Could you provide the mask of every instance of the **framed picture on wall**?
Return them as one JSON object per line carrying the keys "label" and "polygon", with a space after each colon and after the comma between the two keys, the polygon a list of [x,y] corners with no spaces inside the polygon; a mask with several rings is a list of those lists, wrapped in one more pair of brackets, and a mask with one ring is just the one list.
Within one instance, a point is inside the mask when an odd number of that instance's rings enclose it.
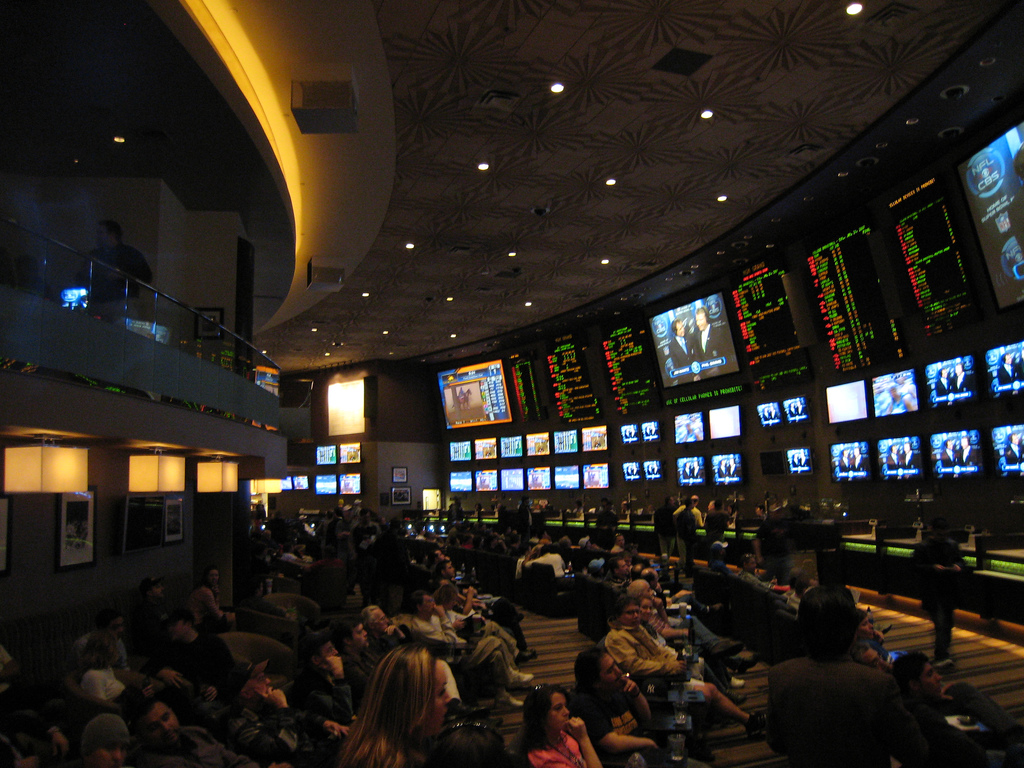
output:
{"label": "framed picture on wall", "polygon": [[391,492],[391,501],[392,505],[411,505],[411,488],[407,487],[392,487]]}
{"label": "framed picture on wall", "polygon": [[57,494],[56,547],[55,570],[59,572],[93,566],[95,562],[95,488],[91,486],[89,491]]}
{"label": "framed picture on wall", "polygon": [[163,544],[180,544],[183,540],[184,519],[183,506],[183,501],[181,496],[165,496]]}
{"label": "framed picture on wall", "polygon": [[408,482],[408,472],[407,467],[392,467],[392,483],[404,483]]}
{"label": "framed picture on wall", "polygon": [[222,328],[224,317],[224,308],[197,308],[196,311],[198,313],[195,319],[195,335],[196,339],[221,339],[223,334]]}
{"label": "framed picture on wall", "polygon": [[10,556],[11,526],[10,499],[6,497],[0,497],[0,577],[9,575],[10,571]]}

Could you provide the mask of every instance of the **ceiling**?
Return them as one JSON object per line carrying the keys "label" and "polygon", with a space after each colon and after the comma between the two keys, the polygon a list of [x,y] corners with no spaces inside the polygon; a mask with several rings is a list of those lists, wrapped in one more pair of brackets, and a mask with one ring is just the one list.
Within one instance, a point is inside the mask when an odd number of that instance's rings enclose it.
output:
{"label": "ceiling", "polygon": [[[1024,85],[1024,3],[998,0],[896,0],[849,17],[843,3],[791,0],[770,4],[731,0],[352,0],[270,0],[227,6],[244,27],[277,89],[286,91],[296,67],[352,62],[359,91],[359,133],[353,136],[294,136],[302,192],[285,182],[245,102],[224,78],[223,68],[189,32],[177,0],[20,0],[0,5],[0,171],[43,175],[162,176],[188,208],[240,211],[257,244],[256,343],[287,372],[380,358],[436,360],[513,342],[516,333],[650,302],[720,276],[834,212],[879,192],[957,144],[956,127],[970,134],[1018,103]],[[346,281],[338,293],[313,294],[302,283],[306,260],[324,255],[345,267]],[[109,134],[125,126],[135,138],[125,153],[110,146]],[[675,48],[687,74],[656,67]],[[959,99],[939,95],[955,84],[970,87]]]}

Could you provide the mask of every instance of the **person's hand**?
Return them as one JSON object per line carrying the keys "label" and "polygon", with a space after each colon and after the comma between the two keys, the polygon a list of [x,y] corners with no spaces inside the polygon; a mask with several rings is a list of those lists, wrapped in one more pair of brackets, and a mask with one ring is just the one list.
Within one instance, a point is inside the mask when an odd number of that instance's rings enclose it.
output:
{"label": "person's hand", "polygon": [[217,688],[211,685],[201,689],[201,696],[205,701],[210,702],[216,699],[218,694]]}
{"label": "person's hand", "polygon": [[60,730],[56,728],[50,732],[50,736],[53,756],[58,756],[63,759],[68,753],[70,746],[68,739]]}
{"label": "person's hand", "polygon": [[282,690],[273,688],[269,690],[265,701],[272,706],[280,709],[287,708],[288,705],[286,697]]}
{"label": "person's hand", "polygon": [[944,700],[952,700],[953,697],[948,694],[948,692],[955,683],[950,682],[944,685],[941,690],[941,695]]}
{"label": "person's hand", "polygon": [[337,722],[329,720],[326,720],[323,725],[324,730],[333,738],[339,738],[347,734],[348,729]]}
{"label": "person's hand", "polygon": [[340,656],[335,655],[328,658],[329,674],[335,679],[344,679],[344,666],[343,661]]}
{"label": "person's hand", "polygon": [[142,687],[141,691],[146,698],[152,698],[155,696],[156,688],[151,684]]}
{"label": "person's hand", "polygon": [[455,630],[458,631],[462,630],[466,625],[466,620],[459,618],[453,621],[452,624]]}
{"label": "person's hand", "polygon": [[628,697],[634,699],[640,696],[641,690],[637,683],[630,678],[623,676],[622,680],[624,680],[622,690]]}
{"label": "person's hand", "polygon": [[184,687],[186,683],[185,677],[175,670],[169,668],[165,668],[157,672],[155,676],[163,682],[168,685],[178,688]]}
{"label": "person's hand", "polygon": [[577,742],[581,742],[588,737],[586,726],[583,720],[578,717],[571,717],[566,723],[563,728],[566,733],[574,738]]}

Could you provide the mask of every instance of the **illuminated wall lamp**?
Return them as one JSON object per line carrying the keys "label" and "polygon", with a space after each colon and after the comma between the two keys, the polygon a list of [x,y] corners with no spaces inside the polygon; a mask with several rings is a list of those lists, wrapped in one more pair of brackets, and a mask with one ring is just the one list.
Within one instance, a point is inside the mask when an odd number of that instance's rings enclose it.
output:
{"label": "illuminated wall lamp", "polygon": [[197,492],[203,493],[234,492],[238,490],[238,466],[237,462],[212,461],[214,462],[202,462],[197,465]]}
{"label": "illuminated wall lamp", "polygon": [[185,457],[168,456],[158,452],[151,455],[135,455],[129,457],[129,492],[181,492],[185,490]]}
{"label": "illuminated wall lamp", "polygon": [[88,491],[88,449],[60,447],[44,444],[24,447],[9,447],[5,449],[4,474],[4,488],[7,493],[67,493]]}
{"label": "illuminated wall lamp", "polygon": [[255,479],[251,481],[251,495],[282,493],[282,484],[280,479],[266,478],[268,479]]}

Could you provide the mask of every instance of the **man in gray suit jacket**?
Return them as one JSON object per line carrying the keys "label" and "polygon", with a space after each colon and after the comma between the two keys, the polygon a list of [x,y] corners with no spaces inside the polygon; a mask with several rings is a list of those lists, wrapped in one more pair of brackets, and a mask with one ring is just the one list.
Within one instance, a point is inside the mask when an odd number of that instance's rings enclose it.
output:
{"label": "man in gray suit jacket", "polygon": [[917,723],[903,705],[898,685],[890,676],[858,664],[848,654],[860,618],[849,590],[841,586],[820,586],[807,591],[800,604],[798,619],[809,656],[778,664],[769,670],[768,743],[775,751],[787,754],[791,768],[889,768],[891,755],[908,767],[926,764],[928,747]]}

